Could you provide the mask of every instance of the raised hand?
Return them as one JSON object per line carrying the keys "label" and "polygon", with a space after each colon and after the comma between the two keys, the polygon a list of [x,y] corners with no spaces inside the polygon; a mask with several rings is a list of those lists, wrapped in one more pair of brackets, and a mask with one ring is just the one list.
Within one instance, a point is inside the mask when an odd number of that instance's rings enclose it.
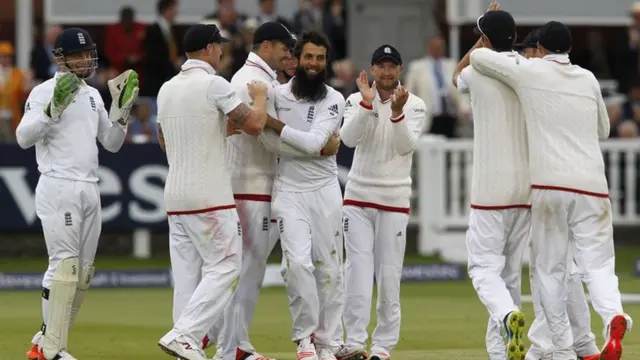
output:
{"label": "raised hand", "polygon": [[333,134],[329,139],[323,148],[321,152],[323,156],[332,156],[337,154],[339,150],[340,144],[341,143],[340,138],[338,134]]}
{"label": "raised hand", "polygon": [[409,93],[407,89],[403,87],[397,87],[391,97],[391,105],[392,113],[397,114],[401,114],[406,103],[408,99]]}
{"label": "raised hand", "polygon": [[487,12],[500,10],[500,4],[498,3],[494,0],[489,6],[487,10]]}
{"label": "raised hand", "polygon": [[358,88],[362,97],[362,100],[365,104],[370,105],[372,104],[376,94],[376,85],[374,82],[373,86],[369,86],[369,81],[367,75],[365,71],[361,71],[361,72],[356,82]]}
{"label": "raised hand", "polygon": [[117,122],[124,126],[127,124],[131,110],[137,99],[139,91],[139,85],[138,74],[132,70],[126,70],[126,71],[107,82],[113,101],[110,110],[109,115],[112,122]]}
{"label": "raised hand", "polygon": [[78,91],[79,85],[81,80],[73,73],[65,73],[57,78],[52,99],[49,105],[45,110],[48,116],[55,121],[59,120],[60,116],[65,109],[70,105]]}
{"label": "raised hand", "polygon": [[249,95],[251,99],[255,99],[257,97],[267,97],[268,89],[268,85],[263,82],[254,80],[254,81],[249,82],[247,85],[249,93]]}

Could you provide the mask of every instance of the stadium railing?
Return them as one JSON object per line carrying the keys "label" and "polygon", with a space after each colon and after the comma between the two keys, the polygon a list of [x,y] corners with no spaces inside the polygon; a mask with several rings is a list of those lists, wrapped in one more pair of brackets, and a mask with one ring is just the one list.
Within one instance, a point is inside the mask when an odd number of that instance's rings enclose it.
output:
{"label": "stadium railing", "polygon": [[[466,249],[464,245],[464,232],[467,228],[473,156],[473,141],[469,139],[457,139],[449,140],[439,136],[425,135],[419,141],[416,159],[417,164],[416,168],[417,174],[414,178],[416,199],[412,207],[412,222],[420,227],[420,237],[418,241],[418,251],[426,256],[438,252],[445,259],[453,261],[466,261]],[[609,184],[614,226],[640,226],[640,198],[638,188],[640,184],[638,173],[640,165],[640,140],[631,140],[614,139],[601,142],[606,168],[606,172]]]}

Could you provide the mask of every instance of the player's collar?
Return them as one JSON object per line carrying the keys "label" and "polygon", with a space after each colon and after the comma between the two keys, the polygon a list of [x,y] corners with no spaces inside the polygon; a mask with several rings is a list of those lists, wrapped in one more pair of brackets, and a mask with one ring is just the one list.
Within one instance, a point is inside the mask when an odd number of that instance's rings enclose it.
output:
{"label": "player's collar", "polygon": [[246,60],[245,65],[258,68],[268,74],[273,80],[277,80],[277,75],[275,71],[259,56],[253,52],[250,52]]}
{"label": "player's collar", "polygon": [[210,74],[216,74],[215,70],[211,65],[204,61],[196,59],[189,59],[185,61],[185,62],[181,67],[182,72],[194,69],[199,68],[204,70]]}
{"label": "player's collar", "polygon": [[570,59],[568,54],[548,54],[543,57],[543,59],[565,65],[570,64]]}

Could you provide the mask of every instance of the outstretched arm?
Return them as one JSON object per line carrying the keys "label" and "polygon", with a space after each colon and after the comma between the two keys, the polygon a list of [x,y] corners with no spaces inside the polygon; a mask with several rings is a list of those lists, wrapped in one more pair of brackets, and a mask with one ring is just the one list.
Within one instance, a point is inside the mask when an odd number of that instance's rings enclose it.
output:
{"label": "outstretched arm", "polygon": [[502,54],[486,48],[479,48],[472,51],[470,55],[471,66],[480,73],[500,81],[513,88],[518,87],[524,62],[524,59],[520,58],[517,54],[509,55]]}

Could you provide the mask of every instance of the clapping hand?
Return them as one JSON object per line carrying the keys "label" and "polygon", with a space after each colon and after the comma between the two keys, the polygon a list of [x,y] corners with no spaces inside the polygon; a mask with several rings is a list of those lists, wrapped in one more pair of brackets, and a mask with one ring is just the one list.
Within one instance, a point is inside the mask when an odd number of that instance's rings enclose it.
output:
{"label": "clapping hand", "polygon": [[376,86],[375,81],[372,86],[369,85],[369,81],[367,75],[365,71],[361,71],[361,72],[356,82],[358,88],[362,97],[362,101],[367,105],[371,106],[375,98],[376,92]]}
{"label": "clapping hand", "polygon": [[401,86],[396,88],[391,98],[391,105],[392,113],[394,117],[398,116],[403,113],[404,107],[408,99],[409,93],[407,89]]}

